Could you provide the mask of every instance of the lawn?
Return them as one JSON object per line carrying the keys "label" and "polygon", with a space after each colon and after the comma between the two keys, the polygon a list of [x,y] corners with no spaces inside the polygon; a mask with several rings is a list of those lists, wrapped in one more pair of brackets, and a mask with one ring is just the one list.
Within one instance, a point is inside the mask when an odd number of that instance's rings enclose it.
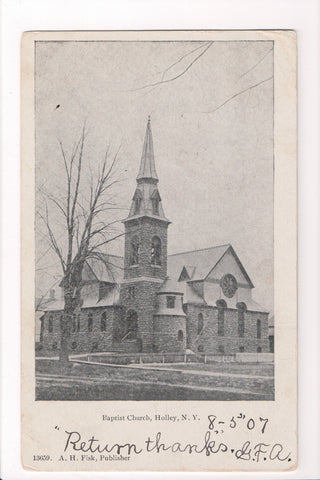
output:
{"label": "lawn", "polygon": [[[62,372],[59,362],[50,360],[37,360],[36,400],[273,400],[274,394],[274,383],[272,378],[260,378],[240,377],[236,375],[243,373],[255,375],[263,375],[258,372],[256,363],[254,370],[249,370],[254,365],[227,364],[219,365],[218,370],[215,368],[217,364],[212,365],[194,364],[194,370],[202,371],[202,375],[187,373],[192,368],[192,364],[166,365],[170,370],[156,370],[140,368],[123,368],[116,366],[77,364],[71,364],[67,371]],[[236,373],[234,376],[208,376],[205,372]],[[180,371],[169,371],[173,368],[179,368]],[[270,376],[272,372],[268,365]]]}
{"label": "lawn", "polygon": [[166,364],[166,367],[175,369],[176,368],[186,370],[191,370],[204,371],[226,373],[233,373],[253,375],[264,376],[274,376],[274,364],[252,363],[238,363],[232,362],[228,363],[216,362],[217,363],[208,364],[198,363],[196,364],[192,363]]}

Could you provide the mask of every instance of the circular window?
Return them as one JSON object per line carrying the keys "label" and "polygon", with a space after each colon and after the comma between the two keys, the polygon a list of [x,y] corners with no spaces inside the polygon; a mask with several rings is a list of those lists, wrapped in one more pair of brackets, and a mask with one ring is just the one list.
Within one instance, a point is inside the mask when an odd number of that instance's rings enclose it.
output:
{"label": "circular window", "polygon": [[238,288],[237,280],[235,278],[232,274],[225,274],[220,281],[220,285],[223,293],[227,298],[232,298],[236,292]]}

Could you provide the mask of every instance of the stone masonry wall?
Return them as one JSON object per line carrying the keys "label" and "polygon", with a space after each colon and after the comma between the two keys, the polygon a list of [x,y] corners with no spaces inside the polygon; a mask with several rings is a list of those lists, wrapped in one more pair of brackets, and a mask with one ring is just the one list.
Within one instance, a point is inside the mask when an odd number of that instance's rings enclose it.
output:
{"label": "stone masonry wall", "polygon": [[156,294],[161,286],[161,282],[143,281],[137,281],[122,284],[120,291],[120,304],[124,307],[123,311],[124,319],[129,310],[134,310],[138,316],[138,338],[140,338],[142,342],[142,352],[153,352],[153,315],[156,303]]}
{"label": "stone masonry wall", "polygon": [[[269,352],[268,337],[268,314],[256,312],[245,312],[244,317],[244,336],[239,338],[238,331],[238,310],[225,309],[224,322],[224,336],[218,335],[218,309],[215,307],[209,307],[194,305],[187,305],[187,346],[195,352],[218,354],[223,352],[227,354],[238,353],[242,347],[244,352],[257,352],[259,348],[263,352]],[[198,315],[201,311],[203,315],[204,321],[204,326],[200,335],[197,334],[198,326]],[[261,339],[257,338],[257,320],[261,319]]]}
{"label": "stone masonry wall", "polygon": [[[167,272],[167,231],[168,225],[164,222],[155,219],[144,217],[140,219],[127,222],[125,226],[126,230],[125,241],[124,272],[124,278],[126,279],[144,276],[165,279]],[[153,236],[159,237],[161,241],[161,266],[151,264],[151,243]],[[140,249],[139,254],[139,265],[131,266],[129,265],[131,246],[131,241],[134,236],[138,236]]]}
{"label": "stone masonry wall", "polygon": [[[75,354],[79,353],[99,351],[99,352],[108,351],[112,351],[113,333],[113,327],[117,308],[113,307],[106,307],[104,308],[90,308],[82,310],[80,316],[80,329],[75,331],[71,329],[70,340],[70,352]],[[44,315],[44,325],[42,341],[42,347],[41,354],[57,351],[57,356],[60,346],[60,320],[62,313],[60,310],[55,312],[46,312]],[[106,315],[106,330],[101,332],[101,318],[104,311]],[[92,313],[92,332],[88,331],[88,315]],[[49,333],[49,320],[52,316],[53,332]],[[76,324],[77,326],[77,317]]]}
{"label": "stone masonry wall", "polygon": [[[153,320],[154,336],[154,351],[159,353],[168,352],[185,352],[186,346],[186,320],[184,316],[155,315]],[[179,330],[182,334],[181,340],[179,337]]]}

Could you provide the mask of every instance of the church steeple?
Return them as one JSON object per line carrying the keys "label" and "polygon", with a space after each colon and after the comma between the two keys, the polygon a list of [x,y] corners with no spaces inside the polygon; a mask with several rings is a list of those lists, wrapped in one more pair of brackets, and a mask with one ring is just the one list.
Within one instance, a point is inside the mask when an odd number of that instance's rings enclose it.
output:
{"label": "church steeple", "polygon": [[125,227],[124,266],[124,278],[120,290],[120,303],[125,306],[128,316],[126,321],[132,324],[132,318],[136,319],[137,325],[137,333],[140,343],[139,351],[149,352],[153,350],[153,321],[154,307],[157,301],[157,293],[161,285],[167,276],[167,232],[170,222],[164,215],[161,198],[158,189],[158,178],[156,173],[150,119],[148,119],[140,166],[137,178],[137,183],[128,217],[123,220]]}
{"label": "church steeple", "polygon": [[153,145],[153,141],[151,129],[151,121],[149,115],[148,119],[145,136],[140,166],[139,172],[137,177],[137,181],[144,179],[150,179],[154,180],[158,183],[158,179],[155,167],[154,154]]}
{"label": "church steeple", "polygon": [[168,219],[166,218],[163,210],[161,198],[158,189],[158,179],[156,171],[151,126],[150,115],[148,118],[139,171],[136,179],[137,183],[137,186],[133,197],[129,215],[124,221],[125,222],[132,218],[143,217],[152,217],[170,223]]}

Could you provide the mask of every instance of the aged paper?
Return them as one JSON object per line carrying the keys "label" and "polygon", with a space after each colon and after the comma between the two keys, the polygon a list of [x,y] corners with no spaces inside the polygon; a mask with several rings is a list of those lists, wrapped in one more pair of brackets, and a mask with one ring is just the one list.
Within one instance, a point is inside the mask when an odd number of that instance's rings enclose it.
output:
{"label": "aged paper", "polygon": [[297,466],[296,275],[296,37],[294,31],[161,31],[153,32],[27,32],[22,38],[22,462],[25,469],[53,471],[137,471],[290,470]]}

